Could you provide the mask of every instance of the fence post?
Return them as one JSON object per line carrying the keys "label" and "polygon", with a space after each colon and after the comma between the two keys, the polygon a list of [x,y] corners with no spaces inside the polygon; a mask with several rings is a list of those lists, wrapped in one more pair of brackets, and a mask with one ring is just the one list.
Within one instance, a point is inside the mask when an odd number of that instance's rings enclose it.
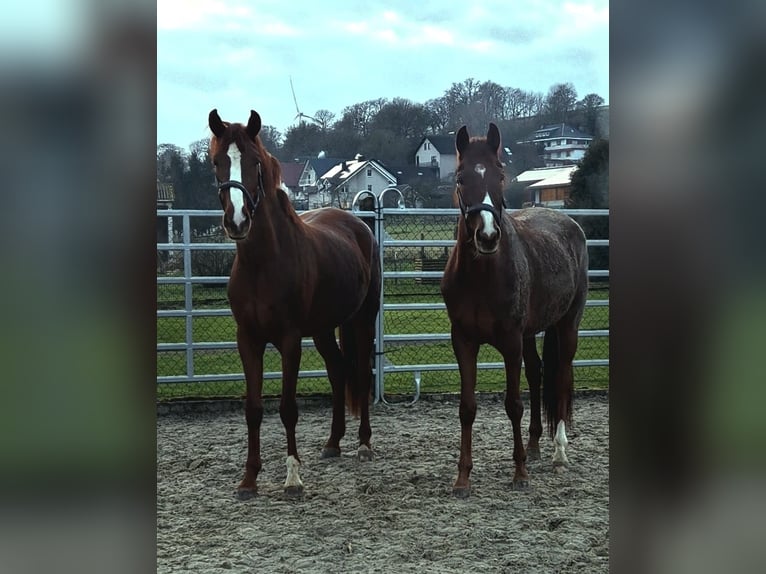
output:
{"label": "fence post", "polygon": [[381,400],[383,389],[383,288],[383,253],[382,230],[382,215],[379,200],[375,194],[368,190],[361,190],[354,196],[351,206],[352,211],[358,211],[358,202],[362,197],[367,196],[371,197],[373,201],[373,210],[375,214],[374,218],[373,233],[378,244],[379,256],[381,267],[381,278],[380,305],[375,324],[375,356],[374,360],[375,372],[375,383],[374,404],[376,404]]}
{"label": "fence post", "polygon": [[191,241],[190,222],[190,214],[183,214],[183,225],[182,229],[184,250],[183,252],[184,282],[185,335],[186,353],[186,373],[188,378],[194,377],[193,336],[193,326],[192,315],[193,305],[192,286],[191,279],[192,275],[191,252],[190,245]]}

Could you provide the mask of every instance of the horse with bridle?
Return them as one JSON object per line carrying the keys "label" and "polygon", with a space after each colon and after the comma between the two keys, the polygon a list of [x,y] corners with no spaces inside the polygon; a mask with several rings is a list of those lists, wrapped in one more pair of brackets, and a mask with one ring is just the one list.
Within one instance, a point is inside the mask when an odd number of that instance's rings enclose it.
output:
{"label": "horse with bridle", "polygon": [[[511,212],[506,212],[503,196],[504,168],[499,159],[501,136],[496,124],[490,123],[486,138],[470,138],[465,125],[456,134],[457,156],[455,202],[460,209],[456,244],[449,257],[441,283],[441,289],[451,323],[451,339],[461,378],[459,417],[461,426],[460,455],[453,491],[457,496],[468,496],[471,490],[469,478],[472,468],[472,427],[476,414],[477,357],[480,345],[489,344],[500,352],[505,363],[506,385],[505,409],[513,430],[514,488],[527,488],[529,484],[526,457],[540,457],[539,440],[542,434],[541,397],[554,447],[553,466],[559,470],[568,464],[566,426],[571,421],[573,386],[572,362],[577,348],[578,330],[588,292],[588,258],[585,235],[579,225],[569,217],[553,209],[534,207]],[[521,435],[523,405],[520,394],[520,376],[523,358],[530,393],[531,419],[526,450]],[[536,334],[545,331],[541,361],[536,345]]]}
{"label": "horse with bridle", "polygon": [[303,337],[312,337],[316,348],[324,360],[332,390],[332,418],[330,434],[321,453],[324,458],[340,456],[340,441],[345,433],[345,408],[360,418],[358,458],[369,461],[373,456],[369,417],[375,325],[380,302],[381,268],[376,241],[368,226],[349,212],[334,208],[324,208],[297,214],[282,186],[279,161],[266,150],[259,136],[262,118],[253,110],[246,124],[224,122],[214,108],[208,118],[212,136],[209,149],[218,185],[218,193],[223,211],[223,230],[237,245],[228,285],[228,298],[237,327],[236,340],[246,379],[245,417],[249,434],[244,476],[236,491],[241,499],[257,493],[256,479],[262,467],[260,451],[260,429],[263,417],[263,360],[266,344],[272,344],[282,356],[282,390],[279,411],[287,436],[287,475],[284,491],[292,496],[303,491],[295,432],[298,416],[296,396]]}

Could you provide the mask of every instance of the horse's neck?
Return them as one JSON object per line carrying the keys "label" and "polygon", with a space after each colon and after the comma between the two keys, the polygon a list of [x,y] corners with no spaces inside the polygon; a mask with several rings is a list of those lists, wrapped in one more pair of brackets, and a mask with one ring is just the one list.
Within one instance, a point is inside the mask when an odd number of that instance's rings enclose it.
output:
{"label": "horse's neck", "polygon": [[253,218],[251,231],[246,241],[238,243],[237,249],[241,257],[248,260],[268,261],[273,260],[275,255],[289,253],[296,245],[296,238],[299,234],[297,215],[292,213],[282,205],[277,191],[271,195],[263,198]]}

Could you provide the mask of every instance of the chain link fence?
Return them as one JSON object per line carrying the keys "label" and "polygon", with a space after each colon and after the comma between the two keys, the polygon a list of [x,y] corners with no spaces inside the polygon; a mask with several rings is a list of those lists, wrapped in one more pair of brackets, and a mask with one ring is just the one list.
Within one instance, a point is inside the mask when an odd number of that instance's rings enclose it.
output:
{"label": "chain link fence", "polygon": [[[226,239],[220,227],[220,211],[159,210],[157,257],[157,399],[237,397],[245,394],[245,383],[235,341],[236,327],[228,306],[226,284],[234,255],[234,244]],[[422,392],[458,392],[459,378],[449,336],[450,326],[439,288],[440,278],[456,234],[457,210],[388,209],[366,214],[365,220],[376,229],[372,216],[378,217],[384,276],[383,303],[377,348],[381,373],[377,377],[376,400],[388,395],[410,395]],[[591,262],[589,299],[582,323],[575,365],[575,385],[579,388],[607,388],[608,380],[609,283],[608,278],[608,210],[581,210],[568,212],[588,231]],[[304,340],[298,394],[307,395],[331,393],[324,365],[310,338]],[[492,347],[483,346],[479,356],[478,392],[505,390],[505,378],[501,356]],[[278,351],[268,346],[264,360],[264,396],[275,396],[281,393],[281,360]]]}

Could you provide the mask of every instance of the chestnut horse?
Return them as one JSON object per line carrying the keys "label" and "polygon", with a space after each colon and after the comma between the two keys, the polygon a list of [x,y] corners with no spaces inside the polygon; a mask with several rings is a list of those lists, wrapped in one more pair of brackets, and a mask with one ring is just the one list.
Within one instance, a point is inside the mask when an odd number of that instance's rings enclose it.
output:
{"label": "chestnut horse", "polygon": [[[440,286],[451,323],[451,339],[461,378],[460,420],[461,438],[457,478],[452,491],[458,496],[469,496],[470,490],[472,427],[476,413],[475,391],[477,372],[477,357],[480,345],[489,343],[500,352],[504,360],[506,375],[505,409],[513,429],[514,488],[525,489],[529,484],[525,450],[521,436],[522,402],[520,396],[520,372],[523,358],[530,390],[531,416],[527,449],[531,457],[539,457],[539,439],[542,433],[540,389],[543,383],[543,401],[550,434],[554,443],[553,465],[559,471],[567,464],[565,423],[570,422],[573,385],[572,361],[576,351],[579,324],[582,317],[588,290],[588,259],[585,236],[579,225],[567,216],[555,210],[536,207],[520,210],[510,215],[504,208],[503,194],[504,169],[498,158],[501,139],[497,125],[490,123],[486,138],[470,138],[464,125],[456,135],[457,164],[455,198],[461,211],[456,244],[450,255]],[[535,334],[545,330],[542,363],[536,348]]]}
{"label": "chestnut horse", "polygon": [[[218,183],[225,232],[237,245],[228,287],[228,297],[237,328],[237,344],[246,380],[245,413],[248,431],[248,450],[244,476],[236,492],[241,499],[257,493],[256,478],[261,469],[260,430],[263,414],[262,391],[264,350],[269,342],[282,354],[282,391],[279,411],[287,435],[287,478],[284,486],[286,494],[297,495],[303,491],[295,433],[297,418],[296,389],[301,356],[301,338],[310,336],[324,360],[332,389],[332,427],[321,457],[339,457],[341,440],[345,433],[345,404],[353,415],[360,417],[358,459],[372,459],[369,401],[372,384],[371,358],[374,347],[375,323],[380,301],[381,269],[376,241],[368,226],[349,212],[331,207],[310,211],[298,216],[281,185],[280,162],[265,149],[258,135],[262,124],[259,114],[252,110],[247,125],[223,122],[215,109],[209,113],[210,153]],[[339,328],[340,348],[336,340],[335,329]]]}

